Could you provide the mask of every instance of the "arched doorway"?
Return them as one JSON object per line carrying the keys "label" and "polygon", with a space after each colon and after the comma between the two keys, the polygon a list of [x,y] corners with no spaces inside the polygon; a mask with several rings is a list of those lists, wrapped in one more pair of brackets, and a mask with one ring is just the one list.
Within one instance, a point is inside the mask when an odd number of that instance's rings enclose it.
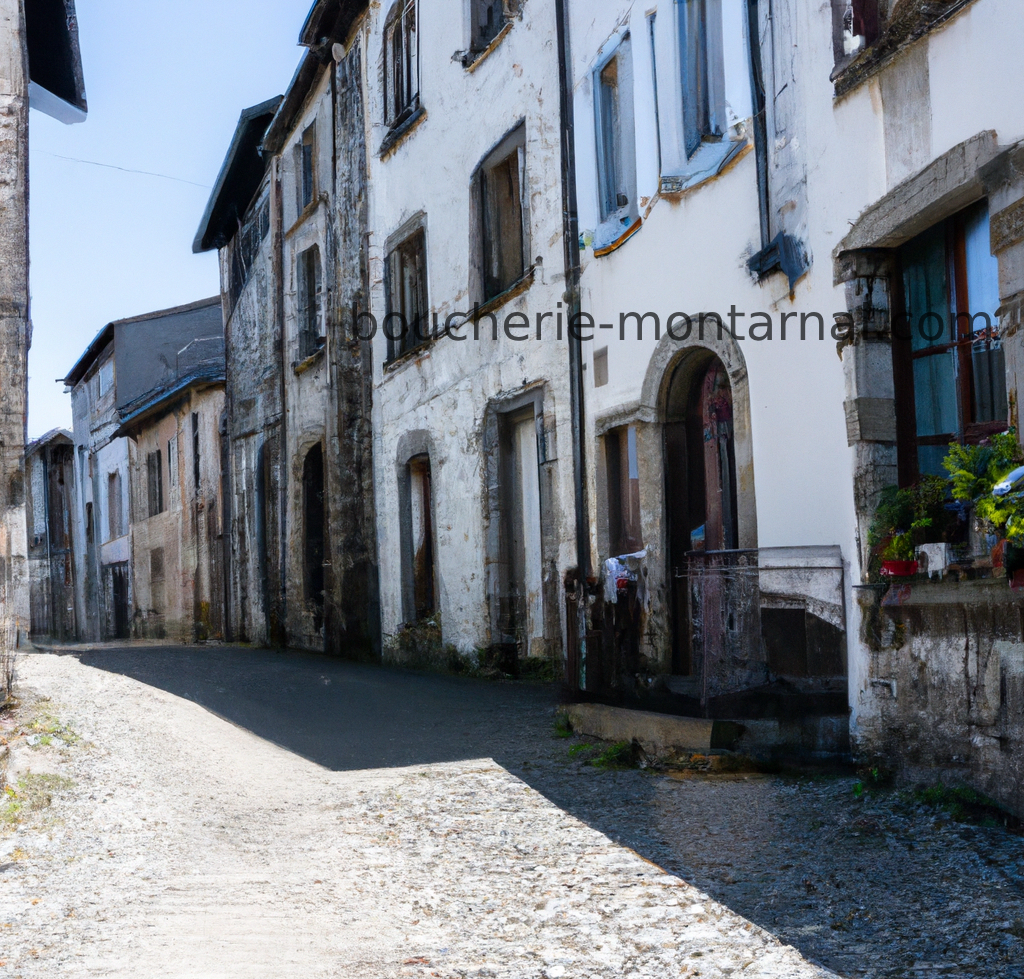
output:
{"label": "arched doorway", "polygon": [[672,623],[672,673],[687,676],[695,672],[691,654],[691,616],[689,586],[686,573],[688,554],[694,551],[729,551],[738,547],[738,511],[732,386],[725,365],[712,351],[701,349],[682,357],[672,370],[665,398],[665,505],[669,540],[668,557]]}
{"label": "arched doorway", "polygon": [[317,443],[307,453],[303,466],[303,554],[305,597],[313,613],[314,629],[318,632],[323,627],[324,611],[325,510],[323,453],[321,445]]}

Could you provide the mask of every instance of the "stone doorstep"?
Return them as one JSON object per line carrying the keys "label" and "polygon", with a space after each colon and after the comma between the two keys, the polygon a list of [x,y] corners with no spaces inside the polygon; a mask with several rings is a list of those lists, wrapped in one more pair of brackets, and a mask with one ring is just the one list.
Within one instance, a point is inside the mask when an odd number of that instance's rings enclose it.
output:
{"label": "stone doorstep", "polygon": [[755,756],[782,754],[808,754],[826,757],[849,754],[848,717],[808,718],[802,722],[782,723],[776,720],[738,721],[702,719],[586,703],[568,705],[562,708],[576,733],[611,742],[636,741],[647,755],[653,758],[663,758],[680,754],[707,754],[711,752],[734,751]]}
{"label": "stone doorstep", "polygon": [[707,754],[715,741],[714,727],[723,723],[705,719],[682,717],[651,712],[619,708],[596,704],[572,704],[563,708],[575,732],[610,742],[637,741],[645,753],[653,757],[685,752]]}

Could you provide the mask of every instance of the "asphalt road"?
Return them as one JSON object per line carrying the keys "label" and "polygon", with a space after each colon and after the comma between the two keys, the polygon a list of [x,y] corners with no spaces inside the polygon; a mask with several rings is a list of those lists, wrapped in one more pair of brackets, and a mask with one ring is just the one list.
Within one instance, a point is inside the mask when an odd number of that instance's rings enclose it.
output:
{"label": "asphalt road", "polygon": [[265,739],[335,771],[387,768],[490,757],[501,764],[517,766],[537,741],[550,742],[558,696],[555,686],[494,681],[411,672],[348,662],[319,654],[217,646],[125,646],[100,649],[80,655],[83,665],[127,676],[192,701]]}

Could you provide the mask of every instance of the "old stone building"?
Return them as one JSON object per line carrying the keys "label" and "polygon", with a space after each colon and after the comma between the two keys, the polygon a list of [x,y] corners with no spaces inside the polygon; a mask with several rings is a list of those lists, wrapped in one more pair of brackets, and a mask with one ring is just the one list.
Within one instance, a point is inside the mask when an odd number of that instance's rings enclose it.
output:
{"label": "old stone building", "polygon": [[[74,520],[76,601],[80,638],[92,641],[167,631],[163,624],[170,595],[175,636],[191,635],[194,622],[200,635],[223,631],[222,551],[218,542],[222,524],[220,435],[222,394],[203,394],[223,381],[223,329],[219,296],[202,301],[112,322],[103,328],[63,380],[71,395],[74,426],[76,503]],[[165,545],[173,578],[164,593],[164,608],[153,602],[152,578],[160,576],[161,559],[151,553]]]}
{"label": "old stone building", "polygon": [[0,7],[0,263],[0,615],[17,619],[20,628],[28,628],[30,612],[24,496],[24,456],[27,416],[27,360],[31,337],[28,272],[28,138],[30,106],[67,123],[82,121],[87,111],[73,0],[4,0]]}
{"label": "old stone building", "polygon": [[858,748],[920,769],[935,768],[973,779],[983,791],[1024,812],[1024,614],[1011,569],[1000,567],[970,508],[924,573],[886,585],[869,582],[869,529],[884,486],[911,486],[929,474],[945,475],[942,463],[950,442],[976,446],[1009,427],[1018,433],[1024,339],[1019,332],[1024,281],[1024,111],[1004,83],[1020,71],[1021,51],[1012,39],[1024,29],[1024,8],[992,0],[935,3],[905,2],[878,5],[877,18],[866,22],[852,57],[838,48],[834,79],[835,105],[851,121],[834,152],[850,196],[848,225],[832,228],[833,279],[843,287],[852,333],[842,352],[858,548],[853,557],[859,572],[852,612],[857,624],[850,641],[857,668],[851,679],[852,727]]}
{"label": "old stone building", "polygon": [[314,4],[299,40],[306,50],[286,95],[245,111],[194,243],[195,250],[220,249],[229,369],[227,392],[232,507],[231,625],[237,637],[357,655],[379,648],[370,419],[369,343],[352,337],[354,313],[366,307],[366,195],[365,184],[362,43],[350,28],[365,4],[326,2]]}
{"label": "old stone building", "polygon": [[[216,298],[182,309],[174,327],[159,326],[162,337],[172,334],[180,348],[152,388],[118,405],[119,425],[114,438],[127,437],[131,503],[130,532],[133,636],[182,640],[223,638],[226,628],[226,537],[223,491],[224,349],[220,298]],[[134,343],[144,339],[135,329]]]}
{"label": "old stone building", "polygon": [[28,444],[25,455],[26,520],[29,570],[30,624],[32,638],[50,637],[59,641],[72,641],[77,638],[78,626],[75,603],[74,528],[75,501],[74,444],[72,434],[59,428]]}

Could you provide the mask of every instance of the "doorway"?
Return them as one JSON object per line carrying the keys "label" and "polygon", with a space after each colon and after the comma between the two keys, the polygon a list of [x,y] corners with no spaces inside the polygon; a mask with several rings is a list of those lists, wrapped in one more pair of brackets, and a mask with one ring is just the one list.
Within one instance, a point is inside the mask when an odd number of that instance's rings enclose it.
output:
{"label": "doorway", "polygon": [[534,403],[510,414],[503,418],[501,487],[503,519],[502,523],[501,562],[505,570],[501,631],[503,644],[514,645],[517,657],[544,654],[543,588],[539,461],[536,411]]}
{"label": "doorway", "polygon": [[129,575],[127,562],[109,565],[109,595],[110,599],[109,638],[118,639],[129,639],[130,627],[129,602]]}
{"label": "doorway", "polygon": [[313,611],[314,629],[318,633],[323,626],[324,609],[325,516],[323,451],[319,442],[309,450],[304,461],[303,470],[303,526],[304,530],[303,551],[304,576],[306,599]]}
{"label": "doorway", "polygon": [[732,389],[724,363],[710,351],[701,350],[681,359],[672,372],[667,391],[665,421],[665,501],[669,543],[668,551],[672,626],[672,673],[688,677],[694,673],[689,580],[686,571],[691,553],[729,551],[738,547],[738,515]]}
{"label": "doorway", "polygon": [[429,455],[424,454],[411,458],[408,464],[410,537],[412,556],[412,577],[411,586],[414,618],[420,620],[430,618],[436,610],[435,588],[436,570],[435,566],[431,467]]}

